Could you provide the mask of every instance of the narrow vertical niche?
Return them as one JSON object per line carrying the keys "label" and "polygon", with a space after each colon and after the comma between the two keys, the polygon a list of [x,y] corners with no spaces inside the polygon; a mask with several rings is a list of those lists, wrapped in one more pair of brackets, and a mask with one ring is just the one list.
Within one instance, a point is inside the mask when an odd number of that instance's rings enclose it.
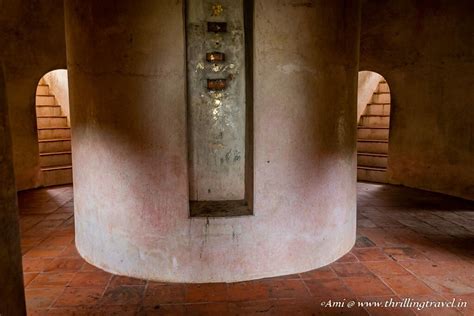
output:
{"label": "narrow vertical niche", "polygon": [[253,60],[252,56],[253,30],[253,0],[187,0],[185,9],[186,17],[188,116],[190,213],[191,217],[217,217],[253,215]]}

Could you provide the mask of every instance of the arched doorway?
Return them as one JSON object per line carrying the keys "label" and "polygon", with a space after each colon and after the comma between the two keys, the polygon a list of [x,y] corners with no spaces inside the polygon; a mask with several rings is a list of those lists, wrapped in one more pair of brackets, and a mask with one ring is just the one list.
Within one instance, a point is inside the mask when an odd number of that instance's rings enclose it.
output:
{"label": "arched doorway", "polygon": [[45,186],[52,186],[72,183],[72,165],[71,142],[68,87],[67,70],[62,69],[49,72],[42,77],[38,84],[36,92],[36,108],[38,135],[39,158],[42,177],[42,184]]}
{"label": "arched doorway", "polygon": [[359,76],[358,99],[358,120],[357,143],[357,177],[358,181],[363,181],[384,183],[388,183],[387,172],[389,151],[388,147],[389,141],[390,108],[391,104],[389,87],[387,81],[380,75],[374,72],[368,71],[360,71]]}

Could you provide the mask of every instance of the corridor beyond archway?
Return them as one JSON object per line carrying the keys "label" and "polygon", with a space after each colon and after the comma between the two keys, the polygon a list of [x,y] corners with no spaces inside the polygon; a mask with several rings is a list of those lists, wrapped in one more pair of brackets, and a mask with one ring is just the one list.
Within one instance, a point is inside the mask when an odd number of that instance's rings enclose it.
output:
{"label": "corridor beyond archway", "polygon": [[389,86],[386,80],[380,75],[374,72],[366,71],[359,72],[358,89],[358,119],[357,142],[357,177],[359,181],[363,181],[385,183],[389,182],[387,171],[389,155],[389,136],[390,114],[391,103]]}
{"label": "corridor beyond archway", "polygon": [[72,183],[72,163],[71,140],[68,85],[67,70],[55,70],[49,72],[40,79],[36,91],[36,96],[35,100],[37,119],[38,140],[39,152],[39,160],[41,171],[42,186],[52,186]]}

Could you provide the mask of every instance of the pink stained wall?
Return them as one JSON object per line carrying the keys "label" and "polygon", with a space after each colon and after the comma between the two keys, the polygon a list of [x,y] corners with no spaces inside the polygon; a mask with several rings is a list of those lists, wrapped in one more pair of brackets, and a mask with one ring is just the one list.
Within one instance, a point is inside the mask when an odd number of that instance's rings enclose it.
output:
{"label": "pink stained wall", "polygon": [[[229,218],[189,218],[188,194],[183,3],[174,1],[146,1],[132,4],[128,1],[114,1],[114,7],[102,1],[67,1],[65,8],[72,123],[76,229],[76,244],[81,255],[94,265],[115,273],[149,279],[182,282],[238,281],[305,271],[328,264],[349,251],[354,244],[356,211],[355,134],[359,9],[357,5],[313,4],[310,9],[284,1],[259,0],[255,2],[254,142],[255,215]],[[342,24],[349,25],[344,29],[338,28]]]}

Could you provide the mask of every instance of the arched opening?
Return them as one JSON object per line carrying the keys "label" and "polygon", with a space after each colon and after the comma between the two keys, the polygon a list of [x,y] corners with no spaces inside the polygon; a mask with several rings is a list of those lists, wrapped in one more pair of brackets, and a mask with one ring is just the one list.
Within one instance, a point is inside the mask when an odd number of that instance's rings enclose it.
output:
{"label": "arched opening", "polygon": [[358,81],[358,95],[357,112],[358,116],[357,145],[357,177],[358,181],[362,181],[384,183],[388,183],[387,171],[389,152],[388,148],[389,142],[390,106],[390,92],[388,84],[384,77],[377,73],[369,71],[360,71]]}
{"label": "arched opening", "polygon": [[49,72],[42,77],[39,82],[36,91],[36,96],[35,100],[38,135],[39,157],[41,172],[42,186],[50,186],[68,184],[72,183],[72,165],[71,142],[68,85],[67,70],[63,69],[57,69]]}

